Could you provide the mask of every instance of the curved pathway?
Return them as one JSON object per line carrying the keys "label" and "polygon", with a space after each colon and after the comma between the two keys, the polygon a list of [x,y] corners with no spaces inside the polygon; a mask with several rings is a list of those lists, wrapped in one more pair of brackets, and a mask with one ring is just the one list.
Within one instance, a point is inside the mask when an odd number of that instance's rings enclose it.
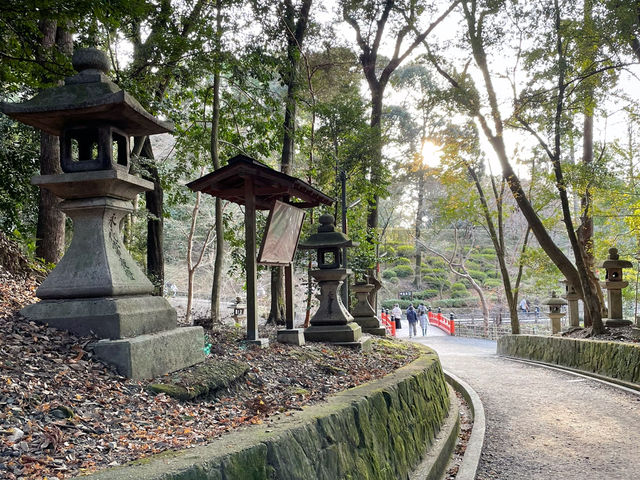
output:
{"label": "curved pathway", "polygon": [[[541,367],[507,360],[496,355],[496,342],[443,335],[437,327],[429,327],[428,337],[418,337],[411,340],[430,346],[438,352],[444,368],[468,382],[478,393],[484,405],[487,423],[485,441],[477,476],[478,480],[506,479],[621,480],[640,479],[640,397],[592,380]],[[399,337],[408,338],[408,330],[404,324]]]}

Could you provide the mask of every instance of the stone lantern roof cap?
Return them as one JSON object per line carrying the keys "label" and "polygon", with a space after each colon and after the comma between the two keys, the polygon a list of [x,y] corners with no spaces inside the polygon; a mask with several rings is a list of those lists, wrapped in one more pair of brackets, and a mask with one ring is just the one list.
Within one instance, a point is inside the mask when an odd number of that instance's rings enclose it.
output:
{"label": "stone lantern roof cap", "polygon": [[618,248],[609,248],[609,255],[608,259],[603,262],[602,267],[605,268],[629,268],[633,267],[632,261],[624,260],[619,260]]}
{"label": "stone lantern roof cap", "polygon": [[563,299],[558,297],[555,291],[551,292],[551,297],[543,301],[542,304],[552,306],[560,306],[567,305],[567,302]]}
{"label": "stone lantern roof cap", "polygon": [[109,61],[105,53],[94,48],[78,49],[73,55],[72,62],[77,74],[66,79],[64,85],[42,90],[33,98],[21,103],[0,102],[0,110],[12,118],[28,125],[35,127],[53,135],[60,136],[64,128],[77,125],[84,126],[93,123],[106,123],[115,127],[132,136],[138,136],[172,132],[174,124],[157,119],[148,112],[130,95],[117,86],[106,74],[109,70]]}
{"label": "stone lantern roof cap", "polygon": [[303,242],[299,243],[299,248],[305,250],[324,248],[334,248],[353,247],[360,244],[351,240],[343,233],[335,230],[335,220],[333,215],[325,214],[320,216],[319,220],[320,224],[317,233],[312,234]]}

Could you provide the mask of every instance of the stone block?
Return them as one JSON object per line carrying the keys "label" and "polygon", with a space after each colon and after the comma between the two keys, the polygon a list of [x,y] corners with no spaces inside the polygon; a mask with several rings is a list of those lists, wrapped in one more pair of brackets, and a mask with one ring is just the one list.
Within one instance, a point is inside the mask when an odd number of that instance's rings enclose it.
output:
{"label": "stone block", "polygon": [[300,346],[305,344],[304,329],[282,329],[277,331],[277,342],[282,343],[291,344]]}
{"label": "stone block", "polygon": [[123,297],[88,298],[56,300],[45,300],[25,307],[20,313],[29,320],[72,332],[78,335],[84,336],[93,334],[102,339],[120,339],[172,329],[176,328],[176,312],[164,297],[150,296]]}
{"label": "stone block", "polygon": [[306,341],[323,342],[337,343],[356,342],[362,337],[362,330],[360,326],[353,322],[351,322],[344,325],[314,325],[304,330],[304,336]]}
{"label": "stone block", "polygon": [[266,348],[269,346],[269,342],[268,338],[258,338],[254,339],[249,339],[244,341],[245,344],[256,346],[260,348]]}
{"label": "stone block", "polygon": [[386,332],[385,328],[381,326],[377,317],[373,316],[366,316],[358,317],[354,316],[354,322],[358,324],[362,329],[363,333],[380,336],[385,336]]}
{"label": "stone block", "polygon": [[100,340],[91,346],[96,357],[108,364],[115,365],[119,374],[137,380],[147,379],[185,368],[204,361],[204,332],[202,327],[183,327],[147,335],[142,335],[132,338],[113,340]]}
{"label": "stone block", "polygon": [[370,336],[365,336],[356,341],[352,342],[334,342],[331,344],[335,345],[347,347],[364,352],[368,352],[372,350],[372,340]]}

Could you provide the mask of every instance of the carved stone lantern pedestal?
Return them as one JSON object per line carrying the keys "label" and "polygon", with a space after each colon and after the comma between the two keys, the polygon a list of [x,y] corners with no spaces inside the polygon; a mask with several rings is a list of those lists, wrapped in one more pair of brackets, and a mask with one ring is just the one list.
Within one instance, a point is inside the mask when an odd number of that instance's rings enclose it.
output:
{"label": "carved stone lantern pedestal", "polygon": [[204,360],[204,338],[202,327],[177,328],[176,312],[163,297],[152,296],[153,286],[123,245],[120,224],[124,216],[133,210],[131,201],[139,193],[153,189],[153,184],[129,173],[129,137],[172,131],[171,125],[154,118],[107,77],[109,62],[104,53],[94,49],[81,49],[74,54],[73,65],[79,73],[66,79],[65,85],[44,90],[32,99],[20,104],[1,104],[2,110],[13,118],[60,137],[60,166],[64,174],[36,176],[31,182],[48,190],[61,199],[60,209],[73,219],[73,236],[71,245],[56,267],[41,284],[36,293],[42,301],[24,308],[20,313],[28,319],[83,335],[95,335],[100,340],[91,346],[96,357],[115,366],[120,374],[135,379],[149,378],[187,367]]}
{"label": "carved stone lantern pedestal", "polygon": [[387,335],[384,327],[380,326],[379,319],[375,316],[375,311],[369,302],[369,295],[375,286],[371,284],[356,284],[351,287],[351,291],[357,296],[357,303],[352,310],[352,314],[356,323],[361,327],[363,332],[374,335],[383,336]]}

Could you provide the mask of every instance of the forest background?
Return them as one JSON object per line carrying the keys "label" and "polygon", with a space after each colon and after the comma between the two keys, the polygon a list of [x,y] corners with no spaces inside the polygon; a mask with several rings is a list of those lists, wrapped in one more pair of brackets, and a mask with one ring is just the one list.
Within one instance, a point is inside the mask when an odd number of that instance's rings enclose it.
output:
{"label": "forest background", "polygon": [[[348,236],[361,243],[348,257],[356,279],[378,274],[383,280],[379,306],[395,302],[401,291],[412,290],[419,299],[444,307],[479,307],[486,322],[496,308],[510,318],[512,332],[519,332],[517,305],[523,297],[537,303],[567,278],[584,298],[585,324],[601,330],[604,302],[597,268],[614,246],[624,258],[640,258],[640,193],[637,170],[640,2],[612,0],[475,1],[386,0],[321,2],[317,0],[75,1],[4,1],[0,7],[0,99],[18,103],[71,74],[72,49],[94,45],[108,53],[112,64],[111,78],[153,114],[176,123],[174,135],[134,139],[132,152],[136,172],[154,182],[155,190],[138,199],[135,212],[122,226],[125,243],[158,287],[158,294],[171,284],[190,296],[209,297],[209,322],[219,322],[243,287],[243,224],[239,206],[195,195],[184,184],[224,165],[233,155],[244,154],[305,180],[338,200],[333,207],[308,213],[303,237],[323,212],[334,213],[340,228],[342,203],[347,203]],[[33,174],[59,173],[58,139],[24,126],[2,115],[0,119],[0,230],[17,240],[45,270],[57,262],[71,239],[73,226],[57,209],[56,200],[28,183]],[[265,316],[276,322],[282,321],[281,272],[275,268],[262,274]],[[307,254],[298,254],[298,311],[309,312],[313,302]],[[632,284],[625,290],[627,314],[636,315],[638,272],[627,275]],[[345,178],[346,190],[342,201],[341,177]]]}

